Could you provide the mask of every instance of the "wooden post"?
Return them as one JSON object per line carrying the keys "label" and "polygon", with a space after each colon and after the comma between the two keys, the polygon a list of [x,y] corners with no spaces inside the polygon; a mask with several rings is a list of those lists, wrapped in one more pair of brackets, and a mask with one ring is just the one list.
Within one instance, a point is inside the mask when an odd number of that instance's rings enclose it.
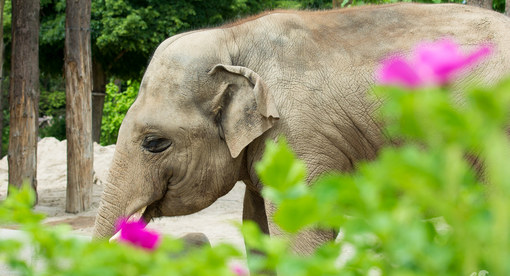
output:
{"label": "wooden post", "polygon": [[5,2],[4,0],[0,0],[0,158],[2,155],[2,150],[3,146],[1,137],[3,133],[3,122],[4,118],[3,113],[3,80],[3,70],[4,56],[3,25],[3,18],[4,6]]}
{"label": "wooden post", "polygon": [[91,5],[90,0],[66,0],[66,27],[65,50],[65,72],[66,94],[66,126],[67,148],[67,179],[66,212],[75,213],[88,209],[91,205],[93,178],[93,154],[92,131],[91,92],[92,88],[91,81],[90,9]]}
{"label": "wooden post", "polygon": [[93,141],[100,144],[102,118],[104,106],[105,95],[106,78],[104,70],[101,63],[94,60],[92,62],[92,73],[93,79],[92,102],[92,127]]}
{"label": "wooden post", "polygon": [[37,156],[38,118],[39,84],[39,64],[38,60],[39,26],[39,0],[12,0],[12,42],[10,88],[10,129],[8,153],[9,179],[9,185],[19,188],[26,180],[30,185],[36,192],[37,184],[36,176]]}

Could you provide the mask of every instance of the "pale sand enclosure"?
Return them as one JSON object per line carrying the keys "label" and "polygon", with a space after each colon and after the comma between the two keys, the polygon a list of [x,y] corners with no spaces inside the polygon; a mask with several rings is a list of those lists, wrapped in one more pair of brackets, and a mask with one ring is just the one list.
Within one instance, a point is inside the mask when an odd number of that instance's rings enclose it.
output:
{"label": "pale sand enclosure", "polygon": [[[109,168],[115,147],[114,145],[103,147],[94,143],[94,160],[95,182],[93,186],[93,202],[91,210],[74,215],[65,213],[66,175],[66,141],[59,141],[54,138],[44,138],[38,144],[38,169],[37,173],[39,202],[34,210],[48,215],[44,223],[51,224],[67,223],[71,225],[74,233],[91,237],[93,229],[95,216]],[[169,235],[178,236],[191,232],[202,232],[208,237],[213,245],[223,242],[232,244],[244,252],[244,243],[241,235],[233,222],[241,222],[242,216],[242,201],[244,193],[244,184],[240,181],[228,194],[217,200],[214,204],[198,213],[192,215],[180,217],[157,219],[151,222],[148,227]],[[0,201],[6,197],[8,176],[8,167],[7,156],[0,160]]]}

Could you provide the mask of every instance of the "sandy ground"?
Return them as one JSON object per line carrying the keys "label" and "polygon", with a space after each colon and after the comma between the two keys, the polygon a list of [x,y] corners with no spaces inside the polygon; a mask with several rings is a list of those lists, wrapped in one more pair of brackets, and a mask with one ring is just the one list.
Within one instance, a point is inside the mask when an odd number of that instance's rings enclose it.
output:
{"label": "sandy ground", "polygon": [[[38,169],[37,173],[39,202],[34,211],[45,213],[47,217],[44,223],[51,225],[66,223],[71,225],[76,235],[91,236],[93,231],[94,221],[103,188],[103,184],[106,179],[115,147],[114,145],[103,147],[94,143],[94,160],[95,182],[93,188],[93,201],[92,208],[85,212],[73,215],[65,212],[66,176],[66,141],[59,141],[54,138],[44,138],[38,144]],[[238,230],[234,225],[234,222],[241,222],[242,214],[242,201],[244,193],[244,184],[240,181],[230,193],[219,199],[211,206],[197,213],[188,216],[157,219],[149,224],[149,228],[158,230],[159,232],[177,237],[190,232],[202,232],[207,236],[213,245],[224,242],[232,244],[244,252],[244,245],[242,237]],[[7,156],[0,161],[0,201],[6,197],[8,176],[8,167]]]}

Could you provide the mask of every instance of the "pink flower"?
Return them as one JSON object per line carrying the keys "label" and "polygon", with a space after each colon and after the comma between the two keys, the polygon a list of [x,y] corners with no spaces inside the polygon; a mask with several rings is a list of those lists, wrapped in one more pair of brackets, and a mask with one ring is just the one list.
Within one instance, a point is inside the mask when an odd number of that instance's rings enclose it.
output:
{"label": "pink flower", "polygon": [[403,56],[395,55],[389,57],[383,60],[376,74],[377,83],[385,85],[396,85],[408,88],[414,88],[426,86],[444,85],[449,83],[462,71],[475,65],[488,56],[492,51],[491,45],[483,45],[469,54],[464,54],[461,50],[458,44],[449,39],[443,39],[436,42],[425,42],[418,45],[414,48],[410,60],[406,60]]}
{"label": "pink flower", "polygon": [[247,276],[248,274],[248,270],[242,265],[236,262],[231,262],[229,266],[231,271],[237,276]]}
{"label": "pink flower", "polygon": [[146,223],[142,220],[130,222],[125,218],[122,218],[117,221],[116,231],[120,231],[120,236],[119,240],[122,242],[128,243],[145,249],[152,250],[156,249],[159,245],[161,239],[160,235],[156,232],[145,229]]}

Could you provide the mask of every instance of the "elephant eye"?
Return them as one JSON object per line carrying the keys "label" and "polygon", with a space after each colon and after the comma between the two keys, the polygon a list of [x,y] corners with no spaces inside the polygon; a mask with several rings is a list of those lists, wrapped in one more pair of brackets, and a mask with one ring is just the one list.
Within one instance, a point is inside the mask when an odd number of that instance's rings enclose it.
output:
{"label": "elephant eye", "polygon": [[142,144],[142,147],[148,151],[154,153],[159,153],[169,148],[172,143],[169,139],[152,137],[151,138],[150,136],[145,138]]}

